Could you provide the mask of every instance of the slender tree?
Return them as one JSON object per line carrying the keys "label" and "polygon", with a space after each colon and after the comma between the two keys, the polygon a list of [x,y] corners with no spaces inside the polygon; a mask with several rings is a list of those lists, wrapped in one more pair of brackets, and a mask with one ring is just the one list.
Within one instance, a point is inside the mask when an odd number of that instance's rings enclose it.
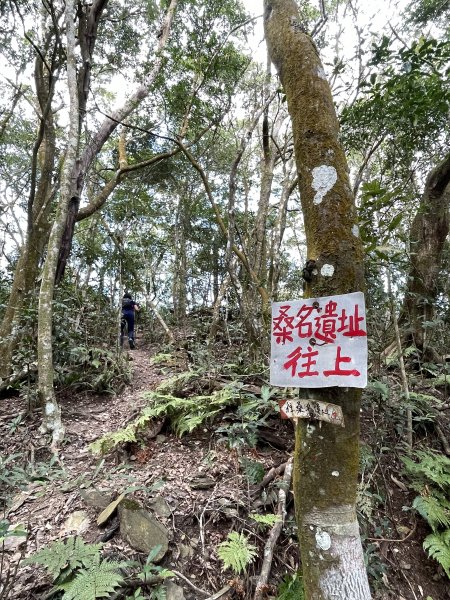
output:
{"label": "slender tree", "polygon": [[[356,210],[349,182],[346,159],[338,138],[339,128],[329,86],[314,41],[306,33],[295,0],[264,0],[264,22],[266,38],[271,58],[277,69],[285,92],[292,121],[296,160],[307,241],[308,259],[315,261],[314,276],[307,286],[307,297],[318,297],[364,290],[363,250],[356,225]],[[359,456],[359,432],[360,390],[343,388],[323,388],[316,390],[303,390],[312,398],[341,405],[345,419],[345,428],[324,424],[321,429],[301,423],[296,427],[294,490],[299,539],[306,596],[307,600],[368,600],[371,596],[365,569],[356,511],[356,498]]]}
{"label": "slender tree", "polygon": [[56,448],[63,438],[65,429],[62,425],[60,408],[56,400],[53,384],[54,380],[52,341],[52,308],[55,277],[58,261],[58,255],[63,231],[66,220],[73,187],[73,180],[78,152],[80,125],[78,109],[79,105],[79,99],[77,91],[77,74],[75,50],[76,41],[74,23],[75,9],[73,0],[67,0],[65,8],[67,70],[67,83],[70,105],[70,119],[66,153],[62,175],[60,195],[55,218],[50,234],[46,258],[43,270],[39,299],[38,324],[38,362],[39,384],[38,388],[41,403],[44,409],[42,428],[45,432],[50,431],[52,435],[52,447]]}

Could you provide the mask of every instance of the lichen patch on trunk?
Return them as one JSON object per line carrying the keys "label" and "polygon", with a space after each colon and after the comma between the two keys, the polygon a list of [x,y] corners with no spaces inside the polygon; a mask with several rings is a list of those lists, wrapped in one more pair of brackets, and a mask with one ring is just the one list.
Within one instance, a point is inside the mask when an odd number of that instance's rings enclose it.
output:
{"label": "lichen patch on trunk", "polygon": [[334,167],[326,165],[321,165],[321,166],[314,168],[312,172],[313,177],[312,186],[316,193],[313,200],[313,204],[320,204],[323,200],[325,196],[334,186],[337,180],[337,172]]}

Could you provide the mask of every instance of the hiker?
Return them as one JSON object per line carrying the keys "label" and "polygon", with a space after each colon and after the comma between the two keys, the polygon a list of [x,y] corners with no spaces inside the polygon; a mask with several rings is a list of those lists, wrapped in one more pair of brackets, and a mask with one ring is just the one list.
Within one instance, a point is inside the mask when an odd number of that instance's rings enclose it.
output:
{"label": "hiker", "polygon": [[121,331],[120,344],[121,348],[123,345],[125,326],[127,326],[128,332],[128,337],[129,345],[130,349],[134,349],[135,345],[134,331],[135,317],[135,312],[140,310],[139,304],[134,301],[130,293],[126,292],[123,297],[122,302],[122,312]]}

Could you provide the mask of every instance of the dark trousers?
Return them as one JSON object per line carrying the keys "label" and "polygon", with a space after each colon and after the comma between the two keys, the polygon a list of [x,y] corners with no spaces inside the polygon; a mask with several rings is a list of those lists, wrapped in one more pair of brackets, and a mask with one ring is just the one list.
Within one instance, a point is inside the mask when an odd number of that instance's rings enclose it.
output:
{"label": "dark trousers", "polygon": [[128,337],[129,341],[134,341],[134,332],[135,316],[134,312],[129,311],[125,311],[122,313],[121,330],[121,346],[123,343],[125,327],[127,324],[128,333]]}

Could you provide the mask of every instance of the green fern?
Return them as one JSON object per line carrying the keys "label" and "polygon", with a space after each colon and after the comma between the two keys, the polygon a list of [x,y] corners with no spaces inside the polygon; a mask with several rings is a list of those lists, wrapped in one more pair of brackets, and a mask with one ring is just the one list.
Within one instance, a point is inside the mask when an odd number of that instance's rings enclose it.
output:
{"label": "green fern", "polygon": [[259,524],[266,527],[273,527],[277,523],[281,521],[281,517],[278,515],[270,513],[263,515],[257,513],[253,513],[248,516]]}
{"label": "green fern", "polygon": [[31,564],[35,563],[43,565],[49,572],[55,581],[61,577],[66,578],[70,577],[75,570],[81,567],[88,567],[94,563],[99,557],[102,544],[85,544],[81,538],[77,537],[71,537],[64,541],[58,540],[43,548],[25,560],[23,564]]}
{"label": "green fern", "polygon": [[249,564],[253,562],[257,553],[257,548],[248,542],[248,538],[244,535],[236,532],[230,532],[225,541],[218,545],[217,552],[219,557],[224,565],[223,569],[230,568],[235,574],[239,574],[245,571]]}
{"label": "green fern", "polygon": [[416,451],[413,457],[419,460],[413,460],[409,457],[403,457],[402,460],[411,479],[412,487],[421,493],[413,502],[413,506],[427,521],[434,531],[424,541],[424,548],[428,554],[442,565],[448,577],[450,577],[450,502],[448,498],[450,490],[450,458],[432,451]]}
{"label": "green fern", "polygon": [[426,485],[431,481],[443,490],[450,486],[450,459],[442,454],[431,451],[421,451],[419,450],[414,453],[414,458],[419,459],[416,461],[408,457],[402,457],[401,459],[405,466],[408,473],[412,476],[413,484],[418,485]]}
{"label": "green fern", "polygon": [[423,543],[423,547],[427,551],[429,555],[440,563],[448,577],[450,578],[450,529],[445,530],[442,534],[434,533],[427,536]]}
{"label": "green fern", "polygon": [[201,372],[199,369],[195,369],[179,373],[169,378],[164,381],[157,387],[157,391],[166,394],[172,394],[179,393],[184,390],[187,384],[193,380],[199,378]]}
{"label": "green fern", "polygon": [[207,396],[193,396],[189,398],[180,398],[155,391],[149,392],[144,395],[149,403],[137,418],[124,429],[109,433],[92,443],[89,447],[94,454],[105,454],[124,442],[136,442],[138,433],[152,420],[164,416],[171,420],[172,427],[177,435],[181,436],[191,431],[216,415],[228,406],[236,403],[238,394],[233,386],[228,386]]}
{"label": "green fern", "polygon": [[159,353],[150,358],[150,364],[155,366],[161,364],[165,363],[169,365],[171,365],[175,363],[175,358],[173,354],[169,353]]}
{"label": "green fern", "polygon": [[423,518],[427,520],[427,521],[435,533],[439,527],[445,527],[450,528],[450,502],[441,494],[434,496],[420,496],[416,497],[413,503],[413,508],[415,508]]}
{"label": "green fern", "polygon": [[108,598],[112,592],[124,582],[123,578],[119,571],[125,564],[111,561],[101,560],[98,555],[96,559],[88,568],[80,569],[74,578],[69,581],[56,587],[64,591],[63,600],[95,600],[98,598]]}
{"label": "green fern", "polygon": [[259,483],[263,480],[265,473],[265,469],[263,464],[259,462],[250,460],[244,457],[239,461],[242,467],[245,475],[248,481],[251,485],[255,485]]}

